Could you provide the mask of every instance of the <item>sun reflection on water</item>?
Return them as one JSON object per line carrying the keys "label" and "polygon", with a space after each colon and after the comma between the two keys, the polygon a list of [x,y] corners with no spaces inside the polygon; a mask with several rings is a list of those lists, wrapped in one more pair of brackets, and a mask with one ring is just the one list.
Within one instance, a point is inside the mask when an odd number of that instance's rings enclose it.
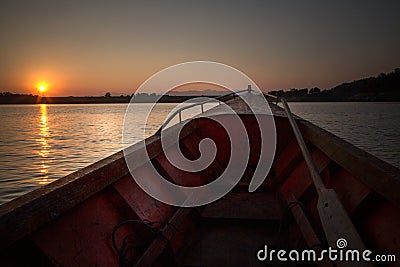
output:
{"label": "sun reflection on water", "polygon": [[40,104],[40,114],[38,126],[39,128],[39,133],[40,139],[38,139],[40,145],[40,149],[38,153],[41,158],[41,162],[39,170],[40,179],[38,181],[39,184],[42,185],[50,183],[48,175],[49,167],[49,161],[50,147],[51,147],[48,143],[48,139],[50,136],[50,130],[48,121],[47,104]]}

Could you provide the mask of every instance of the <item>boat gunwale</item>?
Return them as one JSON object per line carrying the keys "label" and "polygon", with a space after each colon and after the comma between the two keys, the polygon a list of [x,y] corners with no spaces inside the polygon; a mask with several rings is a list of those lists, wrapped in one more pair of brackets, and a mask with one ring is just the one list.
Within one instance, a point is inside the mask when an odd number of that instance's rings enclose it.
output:
{"label": "boat gunwale", "polygon": [[320,150],[332,160],[372,190],[378,193],[398,207],[400,207],[400,194],[397,193],[400,191],[400,169],[355,146],[347,141],[320,127],[306,120],[300,120],[298,122],[306,139]]}
{"label": "boat gunwale", "polygon": [[[400,194],[397,193],[400,191],[400,169],[362,149],[354,145],[342,138],[316,125],[309,121],[298,116],[294,116],[303,136],[305,137],[307,141],[316,147],[332,160],[372,190],[378,193],[395,205],[400,208]],[[279,114],[274,116],[287,119],[287,115],[282,115],[283,108],[274,103],[275,111]]]}

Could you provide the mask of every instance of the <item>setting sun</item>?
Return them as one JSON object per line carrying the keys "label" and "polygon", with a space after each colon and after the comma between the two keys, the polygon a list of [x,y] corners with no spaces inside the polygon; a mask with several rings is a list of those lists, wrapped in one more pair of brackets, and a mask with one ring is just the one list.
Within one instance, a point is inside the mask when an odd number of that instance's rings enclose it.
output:
{"label": "setting sun", "polygon": [[41,93],[45,93],[43,92],[47,91],[48,87],[48,84],[45,82],[41,82],[37,84],[37,90]]}

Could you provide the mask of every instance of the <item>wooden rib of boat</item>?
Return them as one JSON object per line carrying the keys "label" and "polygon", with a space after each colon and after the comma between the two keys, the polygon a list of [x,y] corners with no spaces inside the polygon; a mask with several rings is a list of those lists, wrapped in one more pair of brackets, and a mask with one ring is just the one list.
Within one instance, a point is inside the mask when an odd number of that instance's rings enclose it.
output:
{"label": "wooden rib of boat", "polygon": [[[255,167],[259,163],[260,131],[254,115],[246,111],[239,97],[225,102],[237,111],[247,130],[251,148],[248,166],[240,181],[231,192],[215,202],[196,208],[184,208],[171,206],[157,201],[141,190],[132,177],[126,165],[122,151],[1,206],[0,211],[1,266],[260,266],[279,264],[275,262],[262,262],[257,259],[257,252],[266,245],[273,248],[296,249],[323,248],[328,245],[316,205],[318,196],[305,161],[284,110],[270,102],[276,127],[277,139],[276,152],[272,168],[262,185],[253,193],[248,192],[248,185]],[[375,253],[400,255],[400,173],[398,169],[305,120],[296,117],[296,121],[310,153],[312,160],[326,187],[334,190],[366,247]],[[170,164],[161,148],[159,135],[154,135],[145,140],[151,163],[143,161],[133,172],[140,177],[150,177],[154,175],[148,164],[155,165],[159,173],[166,179],[175,183],[191,186],[207,183],[221,174],[229,159],[228,137],[221,127],[210,119],[196,118],[183,128],[179,140],[182,151],[190,160],[199,156],[198,144],[205,137],[213,139],[218,150],[215,162],[199,173],[190,173],[179,170]],[[330,266],[330,261],[317,264]],[[279,266],[286,266],[282,261]],[[395,266],[393,262],[387,265]]]}

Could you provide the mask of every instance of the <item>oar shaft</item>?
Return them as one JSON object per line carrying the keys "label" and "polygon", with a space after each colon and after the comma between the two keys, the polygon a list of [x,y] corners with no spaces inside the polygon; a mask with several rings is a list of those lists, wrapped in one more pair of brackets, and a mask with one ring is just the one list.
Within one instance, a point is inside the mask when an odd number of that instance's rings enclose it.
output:
{"label": "oar shaft", "polygon": [[320,176],[318,171],[315,166],[311,156],[307,148],[303,138],[299,129],[294,119],[290,109],[285,99],[281,98],[282,103],[286,112],[288,118],[293,130],[295,136],[297,140],[309,170],[312,179],[318,193],[320,195],[321,191],[325,189],[325,187]]}

